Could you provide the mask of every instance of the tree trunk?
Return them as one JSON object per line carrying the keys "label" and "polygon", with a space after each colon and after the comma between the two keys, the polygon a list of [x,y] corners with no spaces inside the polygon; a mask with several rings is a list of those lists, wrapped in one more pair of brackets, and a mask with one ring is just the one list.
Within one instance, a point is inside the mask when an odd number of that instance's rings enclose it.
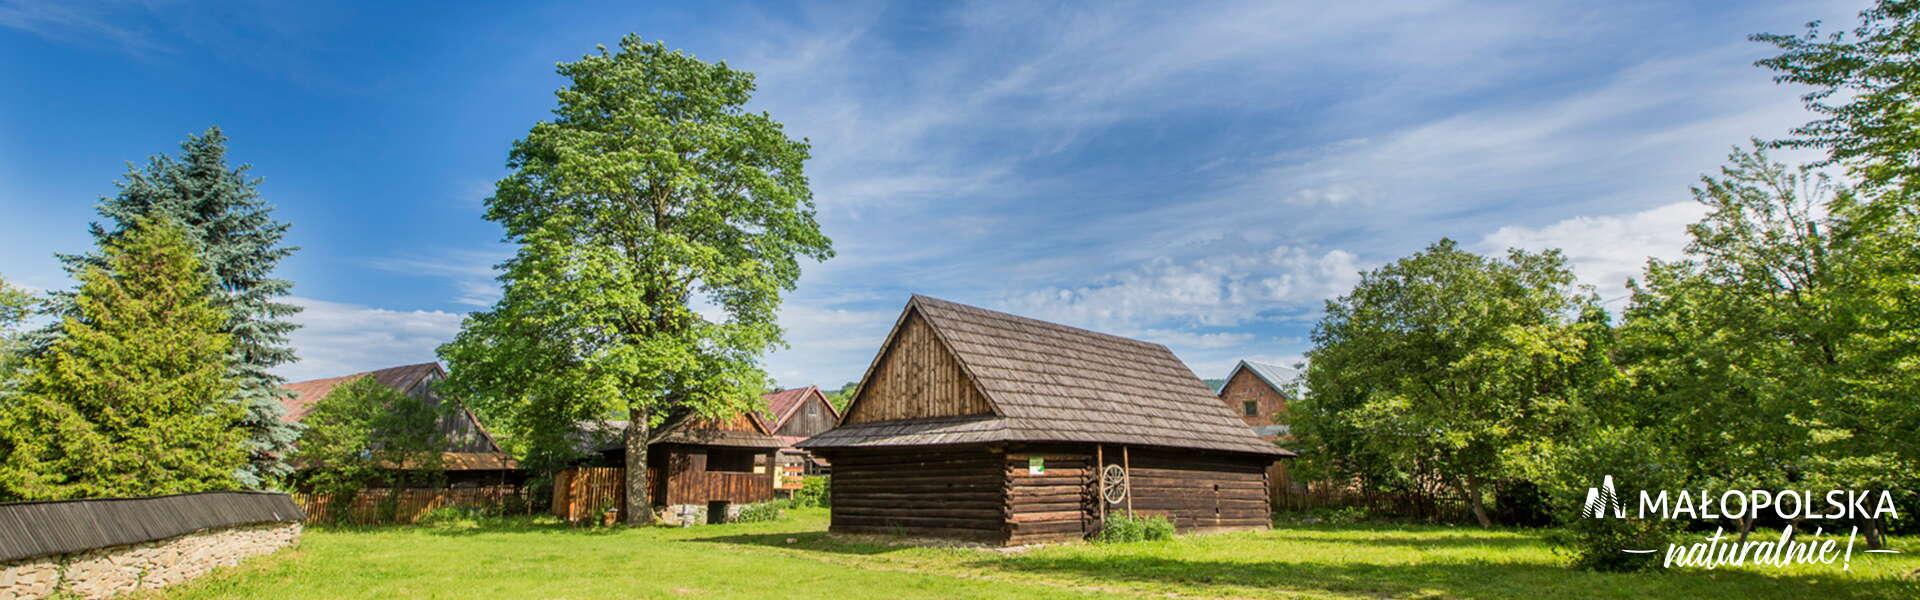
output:
{"label": "tree trunk", "polygon": [[1739,531],[1739,543],[1744,544],[1747,540],[1755,522],[1754,516],[1748,515],[1737,519],[1737,524]]}
{"label": "tree trunk", "polygon": [[1884,549],[1885,543],[1883,532],[1878,518],[1863,519],[1863,525],[1862,529],[1869,549]]}
{"label": "tree trunk", "polygon": [[645,409],[634,408],[629,410],[629,424],[625,437],[625,473],[626,501],[622,509],[626,524],[636,526],[651,524],[655,516],[651,509],[650,492],[647,476],[647,440],[649,436],[648,419]]}
{"label": "tree trunk", "polygon": [[1486,511],[1481,493],[1477,484],[1469,482],[1465,486],[1472,513],[1481,528],[1492,528],[1492,523]]}

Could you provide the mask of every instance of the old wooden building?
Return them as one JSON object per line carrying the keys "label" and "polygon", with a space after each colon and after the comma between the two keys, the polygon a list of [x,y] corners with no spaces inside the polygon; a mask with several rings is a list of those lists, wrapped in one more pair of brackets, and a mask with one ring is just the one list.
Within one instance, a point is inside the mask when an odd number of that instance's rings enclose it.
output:
{"label": "old wooden building", "polygon": [[882,533],[965,538],[1003,545],[1075,539],[1097,532],[1108,515],[1129,514],[1165,516],[1183,531],[1268,527],[1266,468],[1289,453],[1255,436],[1167,347],[915,295],[908,303],[862,381],[838,427],[799,444],[832,460],[832,531]]}
{"label": "old wooden building", "polygon": [[[669,523],[698,513],[721,521],[721,515],[736,511],[743,505],[774,499],[775,457],[782,444],[771,433],[771,428],[758,414],[746,413],[722,420],[686,414],[671,417],[650,432],[647,460],[650,501]],[[556,477],[554,503],[555,513],[567,519],[595,518],[593,511],[624,505],[625,421],[607,421],[583,425],[603,467],[584,466],[563,471]]]}
{"label": "old wooden building", "polygon": [[776,483],[776,490],[789,491],[800,488],[803,476],[826,474],[830,467],[825,459],[797,447],[798,443],[833,428],[840,416],[818,386],[781,390],[762,395],[770,414],[771,427],[775,436],[783,445],[777,456],[780,477]]}
{"label": "old wooden building", "polygon": [[1289,435],[1289,428],[1285,420],[1286,408],[1293,380],[1299,375],[1295,370],[1282,366],[1243,360],[1230,372],[1219,392],[1220,399],[1262,437],[1271,441],[1281,440]]}
{"label": "old wooden building", "polygon": [[[463,406],[443,413],[436,426],[445,445],[439,467],[444,471],[442,481],[452,487],[516,485],[524,478],[519,466],[500,446],[472,412]],[[299,423],[320,400],[344,384],[363,378],[370,378],[401,393],[418,398],[430,406],[439,406],[442,401],[433,386],[448,374],[438,363],[430,362],[388,368],[342,376],[289,383],[283,387],[290,393],[283,401],[285,421]]]}

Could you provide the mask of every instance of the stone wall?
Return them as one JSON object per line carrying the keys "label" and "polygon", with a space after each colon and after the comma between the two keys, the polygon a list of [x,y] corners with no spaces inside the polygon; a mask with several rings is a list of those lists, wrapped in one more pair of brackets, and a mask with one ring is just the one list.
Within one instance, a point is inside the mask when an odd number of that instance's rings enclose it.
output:
{"label": "stone wall", "polygon": [[45,598],[60,591],[85,599],[106,598],[132,591],[163,587],[204,575],[217,567],[234,565],[247,558],[270,553],[295,543],[301,532],[300,523],[267,523],[200,532],[158,541],[96,549],[75,554],[42,557],[0,565],[0,600]]}

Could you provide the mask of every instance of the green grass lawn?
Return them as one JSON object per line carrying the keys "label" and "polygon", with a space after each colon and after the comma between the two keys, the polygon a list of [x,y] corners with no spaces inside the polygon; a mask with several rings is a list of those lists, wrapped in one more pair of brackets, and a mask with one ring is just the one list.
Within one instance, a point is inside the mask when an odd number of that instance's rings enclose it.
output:
{"label": "green grass lawn", "polygon": [[971,548],[924,547],[826,536],[826,511],[793,511],[781,522],[697,527],[688,529],[592,530],[543,523],[308,531],[298,547],[168,591],[169,598],[316,598],[465,597],[596,598],[620,597],[777,598],[1271,597],[1662,598],[1920,598],[1920,583],[1905,575],[1920,569],[1920,539],[1900,538],[1893,545],[1907,554],[1855,555],[1851,573],[1833,567],[1668,572],[1622,575],[1572,571],[1535,532],[1401,526],[1298,527],[1123,545],[1068,544],[1013,552]]}

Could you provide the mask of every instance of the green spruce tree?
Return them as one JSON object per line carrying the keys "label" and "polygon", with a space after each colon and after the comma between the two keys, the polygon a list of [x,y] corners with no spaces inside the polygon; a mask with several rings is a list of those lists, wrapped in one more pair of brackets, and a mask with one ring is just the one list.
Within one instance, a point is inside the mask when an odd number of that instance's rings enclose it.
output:
{"label": "green spruce tree", "polygon": [[246,461],[245,431],[236,427],[244,411],[232,401],[233,383],[229,373],[230,336],[224,332],[227,312],[215,304],[210,280],[184,227],[170,219],[140,219],[105,247],[100,266],[85,267],[72,312],[59,323],[59,337],[44,352],[26,359],[23,392],[0,407],[6,427],[0,434],[0,448],[8,454],[0,470],[0,498],[29,500],[152,495],[234,488],[235,475]]}
{"label": "green spruce tree", "polygon": [[[297,359],[287,340],[297,326],[288,319],[300,309],[281,300],[291,291],[291,282],[273,276],[276,265],[297,249],[281,243],[289,225],[273,220],[270,207],[258,194],[259,178],[248,178],[246,165],[230,169],[226,157],[227,137],[216,127],[183,142],[181,157],[155,156],[142,168],[130,167],[117,195],[102,200],[97,209],[106,222],[91,224],[92,233],[101,247],[130,230],[131,224],[144,217],[171,218],[183,225],[210,275],[215,304],[228,314],[223,331],[232,337],[231,376],[236,385],[230,400],[244,408],[243,427],[248,431],[249,462],[236,474],[243,486],[256,489],[274,486],[292,470],[285,461],[300,433],[297,426],[283,421],[284,380],[270,369]],[[61,256],[75,274],[103,263],[103,255]],[[57,314],[71,314],[70,294],[54,298]]]}

